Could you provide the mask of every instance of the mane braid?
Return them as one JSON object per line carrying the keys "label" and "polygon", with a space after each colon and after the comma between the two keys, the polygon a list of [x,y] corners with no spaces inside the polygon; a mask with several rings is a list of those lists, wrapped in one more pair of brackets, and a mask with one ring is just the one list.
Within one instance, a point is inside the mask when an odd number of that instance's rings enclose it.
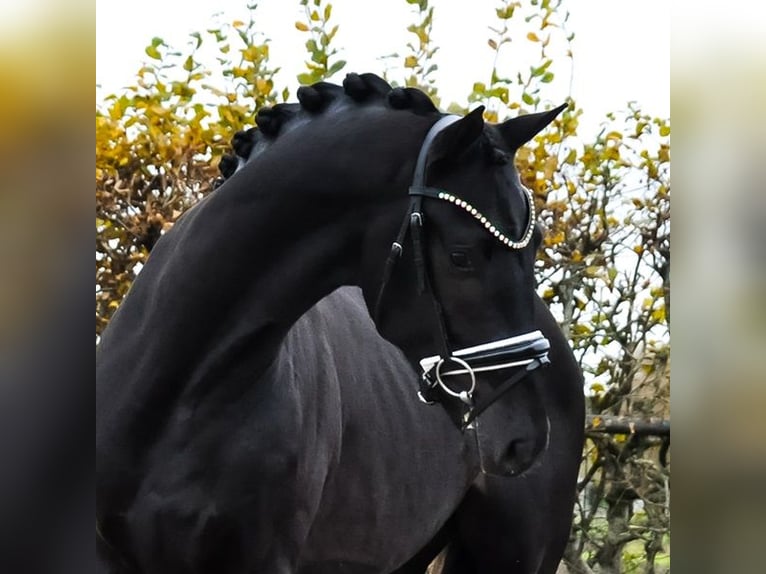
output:
{"label": "mane braid", "polygon": [[427,94],[415,88],[393,88],[386,80],[372,73],[349,73],[341,85],[325,82],[319,82],[312,85],[300,87],[297,92],[298,103],[282,103],[259,109],[255,117],[256,127],[236,132],[231,141],[233,154],[223,155],[219,163],[219,170],[222,176],[214,182],[214,187],[218,187],[240,169],[253,157],[261,153],[270,146],[279,134],[310,121],[319,114],[326,113],[329,109],[342,111],[345,105],[367,105],[377,102],[392,109],[401,110],[410,109],[414,114],[423,115],[439,112]]}

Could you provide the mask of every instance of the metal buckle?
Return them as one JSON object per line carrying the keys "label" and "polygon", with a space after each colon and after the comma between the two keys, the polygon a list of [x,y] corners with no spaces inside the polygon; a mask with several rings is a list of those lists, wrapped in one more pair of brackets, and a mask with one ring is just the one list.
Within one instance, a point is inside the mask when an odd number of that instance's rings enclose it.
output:
{"label": "metal buckle", "polygon": [[424,393],[428,393],[434,389],[437,385],[437,382],[432,380],[428,375],[428,372],[423,372],[421,376],[421,384],[420,388],[417,392],[417,395],[420,401],[428,405],[434,405],[438,401],[428,399]]}

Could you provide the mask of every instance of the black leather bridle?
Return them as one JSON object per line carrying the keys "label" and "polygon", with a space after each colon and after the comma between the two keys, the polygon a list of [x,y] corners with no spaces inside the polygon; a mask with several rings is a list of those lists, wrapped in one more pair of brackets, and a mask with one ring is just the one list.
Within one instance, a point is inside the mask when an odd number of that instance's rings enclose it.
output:
{"label": "black leather bridle", "polygon": [[[436,199],[452,203],[472,216],[501,243],[511,249],[522,249],[530,242],[535,222],[535,212],[532,194],[525,189],[530,213],[526,230],[518,242],[511,239],[466,201],[446,191],[426,185],[426,169],[428,152],[438,133],[451,124],[459,120],[460,116],[448,115],[438,120],[430,129],[421,146],[409,192],[411,199],[407,212],[386,261],[374,309],[374,318],[377,323],[384,294],[396,264],[401,257],[407,237],[411,239],[419,294],[429,294],[432,304],[438,354],[421,360],[422,372],[418,397],[427,404],[458,399],[463,406],[462,428],[466,429],[475,419],[528,374],[541,366],[549,364],[548,352],[551,345],[539,330],[514,337],[453,351],[449,339],[443,309],[431,285],[427,263],[427,251],[424,245],[424,216],[422,208],[423,198]],[[477,403],[473,397],[476,381],[474,372],[518,368],[514,374]],[[472,382],[470,390],[458,392],[446,385],[442,377],[468,373]],[[451,362],[463,368],[444,372],[443,367]]]}

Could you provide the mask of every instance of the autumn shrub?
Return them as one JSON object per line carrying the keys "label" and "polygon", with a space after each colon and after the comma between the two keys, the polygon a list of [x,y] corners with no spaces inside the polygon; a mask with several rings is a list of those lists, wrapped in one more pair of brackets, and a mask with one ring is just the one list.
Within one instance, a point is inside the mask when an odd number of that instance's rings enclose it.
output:
{"label": "autumn shrub", "polygon": [[[571,96],[569,106],[550,127],[517,153],[517,166],[524,184],[532,189],[546,234],[537,264],[540,294],[557,316],[585,373],[589,420],[574,524],[564,563],[571,572],[661,572],[669,569],[669,433],[664,432],[669,420],[670,244],[670,119],[650,117],[634,102],[605,115],[602,132],[590,139],[577,133],[582,110]],[[256,109],[289,99],[292,87],[275,86],[276,60],[253,15],[248,21],[227,22],[190,36],[190,44],[179,49],[153,37],[146,47],[147,63],[138,70],[133,85],[96,103],[96,335],[102,331],[156,242],[178,216],[212,190],[219,175],[217,165],[236,131],[252,126]],[[406,0],[412,7],[411,40],[399,56],[403,77],[386,77],[392,84],[420,87],[449,111],[462,112],[479,103],[486,105],[485,118],[494,122],[552,105],[544,99],[546,85],[563,80],[554,71],[573,58],[567,8],[562,1],[499,1],[486,44],[495,56],[495,67],[482,73],[463,102],[440,102],[437,69],[433,59],[438,49],[431,37],[436,7],[427,0]],[[298,0],[305,16],[294,25],[305,35],[305,70],[297,78],[300,84],[338,78],[345,66],[334,41],[337,31],[331,3],[325,0]],[[511,72],[499,69],[497,57],[519,37],[534,46],[533,58]],[[609,431],[623,421],[627,430]]]}

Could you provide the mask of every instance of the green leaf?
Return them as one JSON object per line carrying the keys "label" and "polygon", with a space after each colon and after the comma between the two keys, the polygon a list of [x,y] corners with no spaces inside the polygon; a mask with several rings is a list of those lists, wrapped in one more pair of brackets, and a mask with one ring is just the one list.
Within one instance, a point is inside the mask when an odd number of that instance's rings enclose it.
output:
{"label": "green leaf", "polygon": [[145,48],[145,52],[149,57],[154,59],[159,60],[161,59],[161,55],[160,53],[154,45],[150,45]]}
{"label": "green leaf", "polygon": [[328,71],[328,75],[331,76],[339,71],[346,65],[346,61],[344,60],[338,60],[331,65]]}
{"label": "green leaf", "polygon": [[302,73],[297,75],[298,82],[302,85],[309,85],[313,83],[314,83],[315,78],[313,74],[309,73]]}
{"label": "green leaf", "polygon": [[522,95],[522,101],[528,105],[534,105],[535,102],[533,97],[529,94],[525,92]]}
{"label": "green leaf", "polygon": [[188,56],[185,62],[184,63],[183,67],[187,72],[191,72],[193,70],[195,63],[192,57],[193,56]]}
{"label": "green leaf", "polygon": [[510,5],[505,7],[497,8],[496,13],[497,17],[502,20],[506,20],[512,18],[516,7],[513,3]]}

